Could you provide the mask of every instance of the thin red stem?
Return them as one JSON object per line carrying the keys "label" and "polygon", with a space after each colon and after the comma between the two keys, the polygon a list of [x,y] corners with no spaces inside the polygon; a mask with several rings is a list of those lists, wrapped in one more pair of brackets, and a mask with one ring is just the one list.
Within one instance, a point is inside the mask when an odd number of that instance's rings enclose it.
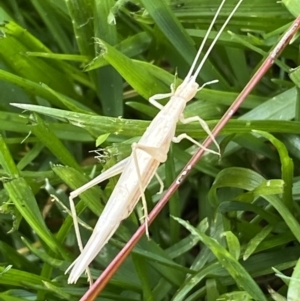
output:
{"label": "thin red stem", "polygon": [[[275,60],[284,49],[300,27],[300,17],[299,15],[270,53],[267,58],[248,83],[212,131],[213,136],[216,137],[238,108],[262,77],[274,63]],[[100,276],[97,280],[80,300],[81,301],[93,301],[105,287],[108,282],[135,246],[139,240],[145,233],[145,224],[142,224],[136,232],[114,259]],[[150,225],[180,185],[190,172],[192,168],[198,161],[205,152],[203,148],[200,148],[194,155],[184,168],[177,179],[174,181],[161,199],[149,215],[148,225]],[[203,143],[204,148],[208,148],[212,141],[211,137],[208,137]]]}

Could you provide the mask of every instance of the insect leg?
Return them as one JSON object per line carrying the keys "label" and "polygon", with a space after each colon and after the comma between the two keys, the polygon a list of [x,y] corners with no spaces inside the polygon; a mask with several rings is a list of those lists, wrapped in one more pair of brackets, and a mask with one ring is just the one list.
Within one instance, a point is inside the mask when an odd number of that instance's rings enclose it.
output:
{"label": "insect leg", "polygon": [[[89,182],[77,189],[70,193],[69,199],[70,207],[71,212],[73,220],[75,233],[80,252],[84,251],[83,250],[83,246],[80,233],[78,221],[74,202],[73,199],[88,189],[103,181],[116,175],[121,173],[123,170],[128,160],[128,158],[127,158],[116,164],[116,165],[105,171]],[[92,285],[92,277],[89,269],[87,267],[86,271],[90,285]]]}
{"label": "insect leg", "polygon": [[[206,122],[198,116],[188,117],[190,118],[184,118],[183,114],[182,116],[181,114],[180,121],[184,124],[185,124],[193,122],[199,122],[201,126],[208,135],[212,140],[216,146],[218,150],[218,155],[220,155],[220,149],[219,145],[212,134]],[[192,140],[186,137],[182,137],[181,140],[185,138],[189,139],[191,142]],[[213,153],[217,153],[210,150],[206,149],[208,151]],[[183,136],[181,135],[176,138]],[[199,145],[199,143],[195,143],[198,145]],[[202,146],[203,145],[199,146],[202,147]],[[185,135],[187,136],[186,133]]]}
{"label": "insect leg", "polygon": [[149,100],[149,101],[152,105],[160,110],[162,110],[162,109],[164,106],[160,104],[160,103],[156,101],[167,98],[171,98],[169,97],[173,96],[175,89],[173,82],[170,86],[171,92],[169,93],[160,94],[156,94],[150,97]]}
{"label": "insect leg", "polygon": [[164,188],[164,184],[162,180],[158,174],[156,171],[155,176],[160,185],[160,188],[158,192],[157,193],[157,194],[161,194],[163,192]]}
{"label": "insect leg", "polygon": [[[142,184],[142,180],[137,156],[137,149],[143,150],[151,156],[156,160],[160,162],[164,162],[165,161],[167,157],[166,153],[163,149],[163,148],[152,147],[141,144],[136,143],[132,143],[132,153],[135,166],[138,178],[139,184],[139,188],[141,192],[142,203],[143,205],[145,217],[146,234],[149,238],[148,223],[148,213],[146,200],[144,192],[144,188]],[[159,181],[162,186],[163,188],[163,184],[161,180]]]}
{"label": "insect leg", "polygon": [[191,137],[189,136],[185,133],[181,134],[176,137],[173,137],[172,141],[175,143],[179,143],[181,140],[186,139],[190,141],[194,144],[208,152],[219,155],[220,157],[220,152],[217,152],[210,149],[206,148],[200,143]]}

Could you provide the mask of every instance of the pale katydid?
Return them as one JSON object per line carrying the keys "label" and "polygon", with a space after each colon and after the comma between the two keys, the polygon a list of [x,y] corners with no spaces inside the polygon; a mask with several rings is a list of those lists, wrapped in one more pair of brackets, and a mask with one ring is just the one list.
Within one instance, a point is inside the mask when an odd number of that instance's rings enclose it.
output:
{"label": "pale katydid", "polygon": [[[70,204],[78,243],[81,253],[75,261],[70,266],[66,272],[71,271],[68,279],[68,283],[75,283],[83,272],[87,270],[89,280],[92,281],[88,266],[116,231],[120,223],[131,214],[139,199],[142,199],[145,215],[145,223],[147,223],[147,209],[144,191],[152,178],[156,173],[159,164],[166,161],[171,142],[179,142],[183,139],[188,139],[197,146],[202,147],[200,143],[184,133],[175,138],[176,123],[179,121],[183,123],[198,122],[206,132],[213,140],[218,149],[218,153],[212,150],[206,150],[219,155],[219,147],[215,139],[212,135],[206,123],[200,117],[196,116],[185,119],[182,115],[186,105],[196,94],[200,90],[206,85],[217,81],[212,81],[205,84],[200,87],[195,81],[202,68],[204,63],[219,37],[233,15],[243,0],[239,1],[222,26],[197,68],[196,67],[197,62],[210,32],[220,11],[226,0],[223,0],[215,15],[197,53],[190,69],[186,77],[183,81],[175,90],[171,84],[171,93],[167,94],[158,94],[153,96],[149,99],[150,103],[160,110],[138,142],[132,144],[132,153],[131,155],[70,194]],[[81,241],[73,199],[89,188],[107,179],[121,173],[121,175],[96,225],[90,238],[84,248]],[[164,107],[155,100],[166,98],[170,97],[169,101]],[[160,193],[162,192],[163,184],[161,180],[157,177],[161,185]]]}

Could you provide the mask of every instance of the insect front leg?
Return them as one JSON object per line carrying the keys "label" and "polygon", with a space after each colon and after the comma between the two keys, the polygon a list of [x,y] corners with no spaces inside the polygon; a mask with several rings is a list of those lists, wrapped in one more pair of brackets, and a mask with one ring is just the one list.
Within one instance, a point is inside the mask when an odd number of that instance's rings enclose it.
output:
{"label": "insect front leg", "polygon": [[173,82],[170,86],[171,92],[169,93],[160,94],[156,94],[154,95],[149,98],[149,101],[152,105],[160,110],[164,109],[163,108],[163,104],[162,106],[157,100],[166,99],[164,98],[169,98],[174,95],[175,89]]}

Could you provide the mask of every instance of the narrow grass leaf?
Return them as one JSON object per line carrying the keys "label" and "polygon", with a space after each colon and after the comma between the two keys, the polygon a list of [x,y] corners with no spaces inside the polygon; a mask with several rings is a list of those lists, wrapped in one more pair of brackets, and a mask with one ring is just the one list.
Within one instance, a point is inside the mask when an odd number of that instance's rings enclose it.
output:
{"label": "narrow grass leaf", "polygon": [[230,63],[231,61],[230,65],[233,69],[233,73],[235,74],[235,79],[238,83],[238,85],[241,89],[247,84],[249,77],[249,70],[247,66],[247,63],[245,53],[239,49],[231,47],[231,48],[227,47],[226,50],[227,56]]}
{"label": "narrow grass leaf", "polygon": [[291,73],[290,71],[289,76],[293,82],[297,85],[298,89],[300,86],[300,67],[298,67],[296,68],[291,70]]}
{"label": "narrow grass leaf", "polygon": [[[175,171],[175,166],[173,148],[171,147],[168,154],[168,158],[165,164],[165,168],[166,186],[170,186],[176,176]],[[170,215],[177,216],[179,216],[181,211],[180,200],[178,192],[176,192],[172,197],[169,202],[169,209]],[[178,241],[179,239],[179,224],[175,221],[172,219],[170,219],[170,223],[169,227],[170,231],[170,239],[172,242],[172,244]]]}
{"label": "narrow grass leaf", "polygon": [[[30,80],[37,83],[42,82],[59,92],[74,98],[78,98],[78,94],[75,92],[73,83],[60,66],[60,64],[55,62],[51,64],[44,60],[36,57],[28,57],[24,59],[27,51],[40,51],[46,47],[40,45],[41,43],[26,30],[17,25],[18,24],[11,22],[0,25],[1,30],[5,33],[5,38],[1,38],[0,43],[0,56],[13,71],[14,69],[14,74],[17,74],[23,78]],[[5,55],[10,52],[10,56]],[[11,52],[13,48],[13,55]]]}
{"label": "narrow grass leaf", "polygon": [[295,0],[282,0],[283,5],[284,4],[291,14],[292,14],[296,17],[300,15],[300,5],[299,1]]}
{"label": "narrow grass leaf", "polygon": [[223,294],[220,296],[219,297],[216,301],[232,301],[230,300],[239,301],[252,301],[254,300],[250,294],[246,292],[242,291],[235,291],[237,292],[232,292]]}
{"label": "narrow grass leaf", "polygon": [[221,268],[219,262],[217,263],[209,264],[199,270],[196,274],[192,275],[188,275],[187,279],[185,280],[174,296],[172,300],[173,301],[182,301],[187,300],[187,296],[191,290],[192,290],[207,276],[212,274]]}
{"label": "narrow grass leaf", "polygon": [[261,184],[254,189],[246,193],[244,193],[236,197],[236,200],[245,202],[250,203],[260,196],[263,195],[265,196],[270,195],[282,194],[284,192],[284,188],[285,184],[283,180],[263,180]]}
{"label": "narrow grass leaf", "polygon": [[0,164],[6,173],[6,176],[10,178],[18,178],[19,176],[19,171],[17,167],[14,162],[13,157],[12,157],[9,149],[2,136],[1,134],[0,137]]}
{"label": "narrow grass leaf", "polygon": [[[121,41],[117,44],[115,45],[115,49],[119,51],[129,58],[131,58],[143,53],[144,51],[148,49],[149,46],[152,39],[151,39],[150,35],[146,32],[140,32]],[[92,70],[108,65],[108,62],[100,55],[98,55],[95,59],[86,66],[85,70],[88,71]]]}
{"label": "narrow grass leaf", "polygon": [[33,262],[29,260],[21,254],[16,250],[6,243],[2,241],[0,243],[0,252],[1,252],[3,256],[5,261],[8,262],[13,265],[13,267],[17,269],[22,270],[36,274],[40,274],[40,268]]}
{"label": "narrow grass leaf", "polygon": [[150,2],[142,0],[142,2],[150,15],[154,20],[156,24],[175,48],[187,62],[190,65],[194,58],[196,53],[195,49],[193,46],[193,41],[187,33],[181,24],[177,19],[165,1],[154,0]]}
{"label": "narrow grass leaf", "polygon": [[31,124],[28,126],[31,130],[48,149],[58,158],[60,162],[64,164],[80,170],[80,167],[74,158],[69,151],[59,139],[55,136],[50,127],[46,125],[42,119],[35,113],[30,120]]}
{"label": "narrow grass leaf", "polygon": [[[143,4],[161,31],[180,55],[188,64],[190,67],[196,54],[195,49],[193,45],[194,44],[190,37],[175,16],[165,1],[156,0],[150,1],[142,0]],[[226,81],[222,79],[222,75],[217,71],[208,59],[203,67],[202,71],[199,75],[204,82],[217,78],[222,85],[217,83],[216,86],[221,86],[226,87]]]}
{"label": "narrow grass leaf", "polygon": [[147,265],[145,259],[138,255],[134,254],[132,254],[132,258],[135,268],[136,271],[139,277],[143,291],[143,299],[146,300],[153,301],[157,300],[153,294],[150,282],[149,272],[151,272],[147,270]]}
{"label": "narrow grass leaf", "polygon": [[217,195],[217,189],[221,187],[232,187],[250,190],[254,189],[264,181],[263,177],[257,173],[249,169],[234,167],[233,168],[223,169],[217,176],[210,190],[209,195],[209,199],[211,203],[215,206],[219,206],[219,199]]}
{"label": "narrow grass leaf", "polygon": [[214,239],[211,238],[199,231],[188,223],[178,218],[172,217],[182,225],[194,235],[198,236],[201,240],[214,254],[220,263],[228,272],[233,278],[238,286],[252,296],[255,300],[267,301],[265,296],[257,284],[253,279],[248,273],[246,269],[242,267],[238,261],[223,247]]}
{"label": "narrow grass leaf", "polygon": [[58,93],[54,90],[47,86],[43,84],[42,85],[43,87],[56,97],[57,100],[65,107],[71,111],[83,113],[93,113],[90,109],[83,104],[80,104],[63,95]]}
{"label": "narrow grass leaf", "polygon": [[271,233],[275,226],[267,225],[256,235],[247,243],[246,249],[243,256],[243,260],[247,260],[255,251],[260,243],[267,238],[267,236]]}
{"label": "narrow grass leaf", "polygon": [[32,164],[35,158],[39,156],[39,155],[42,151],[44,149],[44,145],[41,143],[36,143],[30,151],[29,150],[23,158],[19,161],[17,166],[18,170],[22,170],[27,166],[30,164]]}
{"label": "narrow grass leaf", "polygon": [[28,298],[26,297],[23,298],[19,296],[15,296],[9,295],[12,293],[8,291],[9,292],[1,293],[0,294],[0,300],[3,301],[28,301]]}
{"label": "narrow grass leaf", "polygon": [[128,120],[121,118],[117,118],[102,116],[86,114],[79,113],[67,111],[45,107],[33,105],[19,104],[13,104],[14,106],[39,113],[54,117],[59,119],[66,120],[75,125],[92,131],[97,130],[98,136],[102,134],[113,133],[116,135],[121,135],[128,136],[128,130],[129,132],[129,136],[133,137],[137,136],[141,136],[146,128],[149,124],[149,121],[144,121]]}
{"label": "narrow grass leaf", "polygon": [[[87,63],[88,62],[90,58],[86,56],[81,55],[69,54],[48,53],[42,52],[31,52],[30,51],[26,52],[27,57],[28,56],[41,57],[49,59],[58,60],[65,60],[67,61]],[[70,65],[65,65],[65,67],[68,66],[70,70],[77,73],[78,75],[80,74],[82,78],[86,78],[86,75],[79,73],[78,69],[75,68]],[[87,81],[86,84],[88,85]]]}
{"label": "narrow grass leaf", "polygon": [[47,290],[47,289],[44,285],[44,281],[48,281],[49,280],[45,278],[34,274],[11,268],[11,269],[5,271],[5,267],[0,266],[0,273],[1,275],[0,280],[0,284],[9,286],[13,286],[23,288],[28,288],[35,289],[38,287],[43,290]]}
{"label": "narrow grass leaf", "polygon": [[[221,187],[232,187],[239,188],[247,190],[253,190],[261,184],[265,180],[262,176],[255,172],[249,169],[239,168],[229,168],[227,169],[223,169],[218,175],[209,193],[209,198],[211,203],[215,206],[219,205],[220,201],[217,195],[217,189]],[[273,206],[281,216],[297,239],[300,242],[300,234],[299,232],[300,226],[298,222],[291,212],[278,196],[272,195],[260,195]]]}
{"label": "narrow grass leaf", "polygon": [[[19,87],[24,89],[29,95],[35,95],[45,99],[59,107],[62,107],[60,100],[58,100],[56,95],[50,92],[46,85],[42,85],[39,83],[35,83],[35,82],[0,69],[0,79],[15,85]],[[80,108],[85,108],[87,111],[87,107],[81,104],[76,100],[66,96],[63,96],[71,103],[75,105]]]}
{"label": "narrow grass leaf", "polygon": [[284,180],[283,195],[283,201],[289,210],[293,210],[294,204],[292,193],[293,180],[294,170],[294,166],[293,161],[289,156],[288,151],[284,144],[279,140],[272,135],[266,132],[257,131],[253,131],[256,133],[264,137],[270,141],[276,148],[280,157],[282,177],[283,182]]}
{"label": "narrow grass leaf", "polygon": [[244,114],[238,119],[249,120],[264,120],[269,119],[278,120],[292,120],[295,116],[295,107],[297,96],[297,91],[295,87],[287,90],[281,93],[280,93],[266,101],[257,106]]}
{"label": "narrow grass leaf", "polygon": [[222,236],[225,236],[228,248],[229,253],[237,260],[239,260],[240,254],[241,253],[240,244],[238,238],[230,231],[225,231]]}
{"label": "narrow grass leaf", "polygon": [[293,301],[298,299],[300,295],[300,259],[298,259],[297,263],[291,276],[289,283],[287,295],[287,300],[289,301]]}
{"label": "narrow grass leaf", "polygon": [[[194,271],[188,268],[177,263],[169,258],[168,254],[167,254],[155,244],[150,245],[148,244],[150,251],[148,250],[146,251],[142,249],[137,248],[134,252],[139,255],[149,260],[149,262],[154,262],[164,266],[164,270],[167,266],[173,270],[178,270],[178,274],[175,276],[178,277],[180,273],[179,272],[190,273],[194,273]],[[178,280],[173,281],[174,283],[178,283],[180,279],[176,279]]]}
{"label": "narrow grass leaf", "polygon": [[214,301],[218,300],[219,294],[219,292],[217,282],[215,279],[207,279],[205,283],[206,288],[207,300],[208,301]]}
{"label": "narrow grass leaf", "polygon": [[146,99],[148,99],[155,94],[165,92],[163,91],[170,92],[164,84],[157,80],[158,78],[149,69],[155,69],[156,73],[166,72],[159,68],[148,63],[143,62],[139,61],[135,61],[127,57],[110,45],[102,40],[97,40],[98,45],[100,46],[101,50],[100,56],[109,62],[122,76],[136,91]]}
{"label": "narrow grass leaf", "polygon": [[[43,2],[36,0],[31,0],[32,5],[33,5],[46,25],[49,31],[55,39],[60,47],[61,50],[66,53],[70,53],[72,51],[73,47],[70,38],[67,33],[62,26],[64,24],[63,23],[61,19],[63,18],[57,11],[55,7],[48,1],[43,1]],[[56,22],[52,22],[55,18]]]}
{"label": "narrow grass leaf", "polygon": [[110,134],[108,133],[106,134],[101,135],[97,138],[95,146],[98,147],[103,143],[106,141]]}
{"label": "narrow grass leaf", "polygon": [[287,299],[283,296],[277,292],[272,289],[273,288],[268,288],[268,290],[272,299],[275,301],[287,301]]}
{"label": "narrow grass leaf", "polygon": [[[129,119],[117,118],[85,114],[56,109],[40,106],[25,104],[12,103],[13,106],[23,109],[47,115],[60,119],[66,120],[75,125],[84,128],[98,136],[109,132],[126,137],[134,137],[142,135],[149,124],[149,121]],[[274,132],[289,133],[300,133],[300,123],[289,121],[273,121],[269,120],[255,121],[250,122],[246,121],[232,120],[226,126],[222,133],[227,134],[237,134],[248,133],[255,129],[264,131],[269,130]],[[199,123],[195,122],[195,123],[186,125],[178,124],[176,133],[178,134],[185,133],[194,138],[202,138],[207,136],[207,133],[199,127]],[[206,122],[211,129],[218,121]]]}
{"label": "narrow grass leaf", "polygon": [[23,178],[16,178],[8,181],[4,183],[4,187],[8,194],[11,200],[14,204],[23,217],[31,227],[37,234],[47,245],[52,250],[56,253],[66,256],[66,252],[62,246],[57,242],[45,224],[44,220],[38,207],[35,199],[32,193],[31,189]]}
{"label": "narrow grass leaf", "polygon": [[[95,45],[94,47],[95,27],[95,4],[93,0],[67,0],[65,1],[68,11],[68,13],[71,19],[74,33],[79,51],[82,55],[87,56],[92,60],[95,56]],[[96,69],[96,71],[90,71],[89,75],[99,97],[99,73]]]}
{"label": "narrow grass leaf", "polygon": [[191,235],[188,236],[182,239],[178,242],[174,244],[166,250],[170,258],[174,259],[182,255],[190,250],[196,245],[198,244],[199,240],[195,236]]}
{"label": "narrow grass leaf", "polygon": [[230,201],[225,201],[220,204],[218,208],[218,212],[223,213],[235,211],[244,211],[253,212],[255,213],[270,224],[274,224],[278,223],[281,219],[279,217],[272,213],[267,211],[260,207],[255,204],[245,203],[246,202]]}
{"label": "narrow grass leaf", "polygon": [[45,286],[51,291],[60,298],[68,300],[70,300],[71,296],[71,294],[67,293],[65,289],[52,284],[49,280],[48,282],[44,282]]}
{"label": "narrow grass leaf", "polygon": [[[122,79],[118,72],[111,66],[106,66],[98,69],[99,82],[97,86],[99,90],[99,96],[101,101],[104,115],[119,117],[117,116],[123,116],[123,84]],[[118,42],[117,27],[113,25],[108,23],[107,18],[111,9],[116,2],[113,0],[96,0],[95,3],[95,37],[102,39],[111,45],[116,45]]]}
{"label": "narrow grass leaf", "polygon": [[94,35],[94,25],[93,21],[94,17],[93,11],[94,9],[94,5],[93,1],[89,0],[66,0],[67,9],[71,19],[78,47],[81,54],[90,56],[92,59],[94,56],[94,46],[92,42]]}
{"label": "narrow grass leaf", "polygon": [[[57,259],[57,258],[51,256],[51,254],[45,252],[37,248],[23,237],[22,238],[23,243],[27,246],[27,247],[30,251],[30,252],[40,259],[41,261],[45,263],[52,268],[55,268],[63,272],[65,272],[68,267],[71,263],[71,257],[66,260]],[[97,272],[93,269],[94,276]],[[52,274],[52,269],[51,271],[51,276]],[[62,277],[66,277],[68,276],[64,276]]]}

